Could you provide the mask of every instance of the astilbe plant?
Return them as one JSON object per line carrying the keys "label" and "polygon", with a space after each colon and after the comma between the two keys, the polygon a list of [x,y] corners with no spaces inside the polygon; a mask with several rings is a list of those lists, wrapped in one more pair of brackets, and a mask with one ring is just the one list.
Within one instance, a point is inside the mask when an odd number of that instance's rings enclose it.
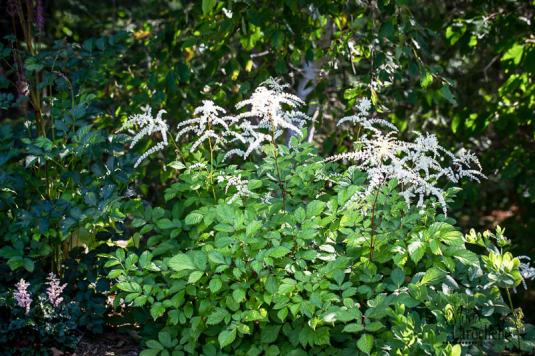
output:
{"label": "astilbe plant", "polygon": [[[401,188],[400,193],[409,205],[414,198],[417,198],[416,207],[422,207],[424,203],[424,198],[431,195],[436,197],[442,208],[443,212],[447,214],[447,205],[445,199],[445,192],[439,185],[440,180],[444,179],[454,183],[459,183],[460,179],[467,178],[477,181],[484,177],[477,157],[472,153],[462,150],[456,155],[439,145],[436,136],[432,134],[418,134],[414,142],[403,141],[397,138],[395,132],[384,133],[373,125],[383,123],[379,121],[367,121],[363,116],[359,116],[359,123],[371,133],[365,132],[355,144],[358,150],[332,156],[326,159],[327,162],[345,160],[353,162],[356,168],[368,173],[368,185],[364,192],[356,192],[347,204],[349,204],[368,196],[388,181],[395,179]],[[445,165],[447,161],[451,165]]]}
{"label": "astilbe plant", "polygon": [[[160,134],[160,141],[145,152],[136,160],[134,167],[139,166],[143,160],[144,160],[153,153],[163,150],[168,144],[167,131],[168,133],[168,126],[162,116],[166,111],[161,109],[154,118],[150,107],[145,107],[142,114],[135,114],[129,117],[127,121],[122,126],[121,130],[129,130],[135,133],[130,144],[130,148],[133,148],[140,140],[146,136],[150,136],[156,133]],[[137,129],[137,132],[132,130]]]}
{"label": "astilbe plant", "polygon": [[67,284],[61,284],[59,279],[54,273],[50,273],[47,278],[47,284],[48,286],[46,290],[49,302],[55,307],[57,308],[63,301],[62,293]]}
{"label": "astilbe plant", "polygon": [[30,310],[32,299],[30,294],[28,291],[28,287],[31,285],[28,283],[23,279],[21,279],[16,285],[16,289],[14,293],[14,297],[18,306],[24,309],[26,314],[28,314]]}
{"label": "astilbe plant", "polygon": [[[123,301],[127,309],[144,308],[148,318],[137,321],[150,336],[142,356],[171,353],[299,355],[326,354],[434,354],[446,356],[508,350],[533,351],[534,327],[524,323],[521,314],[511,303],[509,290],[519,286],[532,271],[506,250],[509,243],[500,228],[494,233],[462,235],[453,225],[454,220],[436,211],[447,212],[444,183],[456,184],[463,178],[478,179],[483,177],[475,155],[461,150],[456,155],[440,146],[432,134],[417,135],[414,142],[400,140],[394,127],[369,115],[372,106],[364,99],[357,106],[358,114],[342,123],[357,123],[363,131],[355,145],[355,151],[325,159],[319,156],[312,145],[302,142],[305,115],[294,112],[303,103],[272,79],[256,89],[251,97],[237,105],[241,112],[217,127],[217,137],[233,138],[218,141],[218,150],[227,151],[227,159],[211,160],[214,182],[206,178],[202,147],[212,150],[199,142],[192,155],[198,162],[183,162],[173,183],[164,191],[166,208],[136,205],[132,213],[139,249],[119,249],[112,255],[107,255],[116,303]],[[478,333],[500,326],[505,336],[501,339],[491,336],[491,345],[462,346],[455,318],[468,312],[478,316],[460,325]],[[206,101],[196,115],[212,119],[228,113]],[[191,143],[201,139],[207,127],[191,130]],[[291,132],[290,147],[285,146],[283,132]],[[248,160],[230,160],[228,151]],[[340,161],[352,161],[350,167],[341,166]],[[201,120],[183,125],[199,124]]]}

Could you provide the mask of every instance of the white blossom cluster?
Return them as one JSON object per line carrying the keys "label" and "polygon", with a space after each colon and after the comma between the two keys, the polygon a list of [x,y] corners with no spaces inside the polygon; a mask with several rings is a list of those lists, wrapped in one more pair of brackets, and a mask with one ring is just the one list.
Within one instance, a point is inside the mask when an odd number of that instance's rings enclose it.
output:
{"label": "white blossom cluster", "polygon": [[518,256],[518,259],[521,261],[519,266],[519,270],[522,277],[522,282],[523,286],[527,291],[527,285],[525,281],[527,280],[531,280],[535,279],[535,268],[530,265],[531,258],[527,256]]}
{"label": "white blossom cluster", "polygon": [[[401,194],[409,204],[413,199],[417,197],[417,207],[423,206],[425,196],[435,196],[446,215],[447,211],[447,205],[445,199],[445,191],[436,185],[441,178],[457,184],[460,179],[465,177],[476,181],[485,177],[481,172],[481,167],[475,155],[463,149],[456,155],[440,146],[436,137],[431,134],[419,135],[414,142],[408,142],[397,139],[394,132],[383,133],[375,127],[362,125],[370,132],[363,135],[357,143],[359,150],[329,157],[324,161],[337,161],[344,160],[353,161],[356,168],[366,172],[368,176],[368,185],[364,191],[355,193],[346,205],[351,204],[369,195],[387,181],[395,178],[401,187]],[[443,162],[450,162],[449,166]],[[365,121],[360,119],[359,123]]]}
{"label": "white blossom cluster", "polygon": [[193,113],[195,117],[179,123],[177,127],[180,130],[177,135],[176,140],[178,141],[181,137],[190,132],[196,135],[197,137],[190,150],[193,153],[201,144],[210,139],[214,139],[214,146],[228,142],[221,133],[229,132],[229,126],[232,122],[234,118],[227,116],[220,117],[220,114],[224,114],[227,112],[224,109],[216,105],[213,101],[207,100],[203,100],[202,105],[196,108]]}
{"label": "white blossom cluster", "polygon": [[229,188],[234,187],[236,188],[236,191],[232,197],[228,200],[227,204],[231,204],[237,200],[237,199],[251,195],[253,193],[249,190],[248,185],[249,181],[245,179],[242,179],[241,175],[233,176],[228,176],[230,175],[224,176],[221,175],[217,177],[218,183],[222,183],[226,181],[225,193],[228,193]]}
{"label": "white blossom cluster", "polygon": [[345,123],[349,122],[353,124],[357,124],[364,128],[372,131],[379,132],[380,130],[375,126],[379,126],[394,131],[398,131],[397,127],[391,123],[385,120],[377,118],[370,118],[369,115],[370,115],[371,103],[368,98],[363,98],[358,102],[356,106],[357,112],[355,115],[344,117],[337,122],[337,126],[340,126]]}
{"label": "white blossom cluster", "polygon": [[302,135],[301,130],[306,122],[311,118],[296,109],[305,104],[298,96],[285,92],[289,85],[282,85],[272,78],[266,81],[254,91],[250,98],[240,102],[235,106],[238,110],[247,107],[251,108],[247,111],[243,112],[234,117],[237,124],[234,142],[239,141],[247,146],[246,150],[234,148],[226,153],[225,158],[236,155],[246,158],[254,151],[258,149],[264,142],[273,142],[282,135],[285,130],[290,131],[298,135]]}
{"label": "white blossom cluster", "polygon": [[143,109],[143,113],[130,116],[121,129],[122,130],[127,129],[131,131],[135,128],[138,130],[135,134],[130,144],[130,148],[133,148],[143,137],[152,135],[158,132],[160,133],[161,139],[156,145],[152,147],[141,155],[134,164],[134,168],[138,167],[141,162],[153,153],[163,150],[168,144],[167,136],[168,128],[166,122],[162,119],[162,115],[167,112],[165,110],[161,110],[157,113],[156,118],[153,117],[151,108],[145,107]]}

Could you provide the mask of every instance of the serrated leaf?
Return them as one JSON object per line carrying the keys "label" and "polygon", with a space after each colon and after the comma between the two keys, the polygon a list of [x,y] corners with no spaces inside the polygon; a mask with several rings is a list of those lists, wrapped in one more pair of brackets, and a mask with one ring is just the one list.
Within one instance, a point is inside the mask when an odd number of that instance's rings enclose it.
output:
{"label": "serrated leaf", "polygon": [[353,333],[357,333],[363,330],[364,330],[364,326],[361,324],[355,323],[350,324],[346,325],[342,331],[342,332]]}
{"label": "serrated leaf", "polygon": [[229,329],[221,331],[218,336],[218,341],[221,349],[229,345],[235,340],[236,336],[236,329],[233,328],[229,330]]}
{"label": "serrated leaf", "polygon": [[206,321],[207,325],[215,325],[220,323],[228,316],[230,316],[230,314],[226,309],[222,308],[217,308],[216,310],[211,313],[208,317]]}
{"label": "serrated leaf", "polygon": [[189,275],[188,280],[188,284],[193,284],[200,280],[204,274],[204,272],[200,271],[194,271]]}
{"label": "serrated leaf", "polygon": [[197,212],[192,212],[186,216],[185,221],[184,221],[186,225],[195,225],[201,222],[203,218],[203,215]]}
{"label": "serrated leaf", "polygon": [[116,287],[123,291],[131,293],[140,293],[142,290],[141,286],[138,283],[130,281],[126,281],[116,284]]}
{"label": "serrated leaf", "polygon": [[322,201],[316,200],[314,200],[307,205],[306,214],[307,218],[309,218],[320,215],[321,213],[324,209],[326,205],[326,203]]}
{"label": "serrated leaf", "polygon": [[374,338],[373,335],[369,334],[364,334],[358,339],[357,344],[358,348],[363,352],[369,355],[373,347],[374,342]]}
{"label": "serrated leaf", "polygon": [[175,271],[189,270],[193,270],[197,268],[196,267],[191,259],[188,255],[182,253],[177,255],[168,260],[168,267]]}
{"label": "serrated leaf", "polygon": [[422,278],[418,283],[419,285],[434,284],[438,283],[445,276],[445,272],[435,267],[433,267],[428,270],[427,270]]}
{"label": "serrated leaf", "polygon": [[214,293],[218,291],[222,288],[222,282],[220,278],[214,278],[210,280],[209,284],[209,288],[212,293]]}
{"label": "serrated leaf", "polygon": [[275,258],[281,258],[285,256],[289,253],[290,253],[290,249],[284,246],[279,246],[272,248],[270,251],[269,256]]}
{"label": "serrated leaf", "polygon": [[420,261],[424,254],[426,249],[426,246],[423,241],[417,240],[412,242],[408,245],[408,249],[409,255],[412,261],[416,264]]}
{"label": "serrated leaf", "polygon": [[235,289],[232,294],[233,298],[237,303],[241,303],[245,298],[246,296],[246,292],[242,289]]}

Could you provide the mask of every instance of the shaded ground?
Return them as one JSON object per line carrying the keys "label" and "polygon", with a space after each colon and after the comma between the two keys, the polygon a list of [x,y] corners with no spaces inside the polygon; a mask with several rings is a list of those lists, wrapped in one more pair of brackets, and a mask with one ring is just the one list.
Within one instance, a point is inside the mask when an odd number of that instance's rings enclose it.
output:
{"label": "shaded ground", "polygon": [[63,353],[59,351],[53,352],[54,356],[64,355],[77,356],[83,356],[87,355],[96,356],[106,355],[129,356],[137,356],[141,350],[139,346],[139,342],[131,335],[123,333],[119,333],[116,331],[109,331],[95,337],[85,336],[82,338],[75,352],[71,354]]}

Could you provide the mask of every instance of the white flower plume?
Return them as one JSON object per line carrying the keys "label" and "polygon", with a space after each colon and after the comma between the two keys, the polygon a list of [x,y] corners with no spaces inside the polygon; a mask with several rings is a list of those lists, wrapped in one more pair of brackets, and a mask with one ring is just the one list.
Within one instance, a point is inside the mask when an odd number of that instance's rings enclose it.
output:
{"label": "white flower plume", "polygon": [[[414,142],[408,142],[397,139],[394,132],[384,134],[376,128],[364,127],[372,132],[370,137],[366,133],[357,143],[359,150],[330,157],[324,161],[332,161],[347,160],[355,162],[354,167],[367,172],[369,182],[365,191],[356,193],[348,202],[346,206],[369,195],[388,180],[396,179],[401,187],[401,194],[409,205],[412,199],[417,198],[417,207],[423,206],[425,196],[435,196],[443,209],[444,214],[448,213],[445,198],[445,191],[436,185],[441,178],[457,184],[461,178],[467,178],[478,181],[486,176],[482,174],[480,165],[475,155],[463,149],[456,155],[440,146],[436,137],[431,134],[419,135]],[[450,161],[450,166],[443,164]]]}
{"label": "white flower plume", "polygon": [[162,114],[167,112],[164,110],[160,110],[155,119],[152,115],[152,111],[150,107],[145,107],[142,114],[136,114],[129,117],[120,130],[130,130],[132,133],[134,128],[138,130],[132,139],[130,146],[132,149],[144,136],[150,136],[159,131],[162,140],[142,154],[134,164],[134,168],[138,167],[141,162],[153,153],[163,150],[168,144],[167,136],[168,128],[167,124],[162,118]]}
{"label": "white flower plume", "polygon": [[228,175],[224,176],[221,175],[217,177],[218,183],[222,183],[226,181],[225,193],[228,193],[229,188],[234,187],[236,188],[236,192],[233,195],[228,201],[227,204],[231,204],[241,197],[246,197],[252,194],[248,187],[249,181],[241,177],[241,175],[236,176],[232,176]]}
{"label": "white flower plume", "polygon": [[233,149],[227,152],[225,159],[234,154],[245,158],[260,147],[265,142],[272,142],[282,135],[286,129],[302,136],[301,129],[310,118],[302,112],[295,110],[304,105],[303,101],[295,95],[285,92],[289,85],[282,85],[273,79],[269,79],[256,88],[250,98],[239,102],[236,106],[237,110],[249,107],[248,111],[238,114],[236,118],[238,132],[230,133],[234,137],[233,142],[239,141],[247,146],[246,150],[238,149]]}
{"label": "white flower plume", "polygon": [[216,105],[213,101],[207,100],[203,100],[201,105],[194,110],[194,118],[179,123],[177,127],[180,130],[177,135],[177,142],[181,137],[190,132],[197,136],[196,140],[189,151],[193,152],[205,141],[213,139],[214,147],[221,143],[225,143],[228,141],[222,136],[226,135],[229,130],[229,125],[233,122],[233,118],[228,116],[221,117],[218,115],[227,113],[224,109]]}
{"label": "white flower plume", "polygon": [[345,123],[348,122],[361,125],[364,128],[373,131],[380,131],[376,126],[382,127],[394,131],[398,131],[397,127],[391,123],[385,120],[377,118],[370,118],[371,101],[367,98],[362,98],[356,106],[357,112],[355,115],[344,117],[337,122],[337,126],[340,126]]}

